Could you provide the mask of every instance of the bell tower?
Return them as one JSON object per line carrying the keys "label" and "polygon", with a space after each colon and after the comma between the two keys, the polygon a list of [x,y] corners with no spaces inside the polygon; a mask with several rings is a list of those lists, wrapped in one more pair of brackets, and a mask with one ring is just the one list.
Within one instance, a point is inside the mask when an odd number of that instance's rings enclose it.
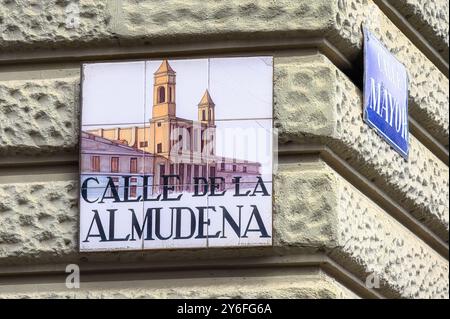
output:
{"label": "bell tower", "polygon": [[176,78],[176,73],[171,67],[167,60],[164,60],[154,74],[153,99],[152,117],[150,120],[150,125],[146,133],[149,138],[148,148],[145,149],[145,151],[168,157],[170,153],[171,145],[170,137],[173,126],[172,122],[173,122],[176,116],[176,104],[175,100]]}
{"label": "bell tower", "polygon": [[214,125],[215,123],[215,105],[210,95],[208,90],[206,90],[201,100],[198,105],[198,121],[205,124],[210,125]]}
{"label": "bell tower", "polygon": [[176,115],[175,89],[176,87],[176,72],[172,69],[167,60],[164,60],[158,69],[154,74],[153,102],[152,119],[166,117],[175,117]]}
{"label": "bell tower", "polygon": [[201,147],[202,153],[205,153],[209,155],[215,155],[215,127],[215,104],[212,99],[207,89],[198,105],[198,120],[201,124]]}

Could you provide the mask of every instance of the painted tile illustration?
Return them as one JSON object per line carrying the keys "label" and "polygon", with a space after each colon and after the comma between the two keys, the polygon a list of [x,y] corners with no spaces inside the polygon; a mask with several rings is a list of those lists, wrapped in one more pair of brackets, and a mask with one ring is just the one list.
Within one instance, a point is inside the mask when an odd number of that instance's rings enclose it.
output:
{"label": "painted tile illustration", "polygon": [[[86,64],[83,69],[83,97],[81,145],[80,208],[80,250],[139,249],[189,247],[196,248],[217,246],[262,245],[271,244],[272,122],[272,58],[268,57],[233,58]],[[242,108],[255,108],[255,117],[242,118]],[[218,92],[218,103],[214,98],[214,92]],[[225,95],[221,90],[230,90]]]}

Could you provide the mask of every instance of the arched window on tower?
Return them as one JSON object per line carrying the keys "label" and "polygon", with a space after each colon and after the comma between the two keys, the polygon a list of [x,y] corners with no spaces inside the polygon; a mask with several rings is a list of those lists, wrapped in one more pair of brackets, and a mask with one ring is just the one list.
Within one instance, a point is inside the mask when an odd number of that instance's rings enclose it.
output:
{"label": "arched window on tower", "polygon": [[169,87],[168,90],[168,102],[173,102],[174,98],[173,100],[173,96],[172,87]]}
{"label": "arched window on tower", "polygon": [[166,99],[165,94],[166,96],[165,92],[165,88],[161,86],[161,87],[158,88],[158,103],[164,103]]}

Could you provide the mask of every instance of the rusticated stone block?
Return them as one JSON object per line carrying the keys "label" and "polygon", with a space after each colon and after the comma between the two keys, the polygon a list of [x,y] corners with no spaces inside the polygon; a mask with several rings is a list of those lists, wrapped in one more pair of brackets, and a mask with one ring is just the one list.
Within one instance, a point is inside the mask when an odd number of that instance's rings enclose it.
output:
{"label": "rusticated stone block", "polygon": [[0,53],[10,51],[45,49],[65,46],[75,48],[85,43],[95,41],[100,42],[110,42],[112,38],[108,25],[111,17],[107,9],[107,0],[94,1],[81,0],[1,0],[0,5]]}
{"label": "rusticated stone block", "polygon": [[420,221],[424,223],[445,240],[448,240],[449,218],[448,167],[410,134],[410,159],[406,161],[397,153],[376,132],[362,121],[362,96],[358,88],[327,59],[321,55],[295,58],[280,58],[275,61],[275,124],[279,129],[280,142],[319,142],[327,145],[337,154],[370,179],[379,187],[405,206]]}
{"label": "rusticated stone block", "polygon": [[[281,242],[285,245],[309,245],[313,243],[325,250],[348,269],[357,269],[361,267],[366,272],[378,277],[380,283],[388,286],[390,291],[407,298],[447,298],[449,293],[448,270],[448,261],[436,252],[364,195],[352,185],[324,164],[313,166],[291,165],[281,169],[274,185],[276,212],[274,220],[276,242]],[[292,187],[295,183],[297,196],[293,195]]]}
{"label": "rusticated stone block", "polygon": [[0,260],[9,257],[27,257],[39,259],[43,255],[48,254],[59,256],[71,253],[76,249],[77,243],[76,237],[78,224],[78,215],[77,211],[78,195],[77,183],[71,182],[48,182],[46,183],[23,183],[7,185],[0,185]]}
{"label": "rusticated stone block", "polygon": [[288,34],[301,31],[308,35],[317,35],[331,24],[332,20],[333,6],[329,1],[322,0],[316,1],[297,1],[283,0],[275,2],[260,0],[253,1],[247,0],[231,0],[224,2],[218,2],[197,0],[191,1],[176,0],[166,1],[134,1],[124,0],[114,4],[120,13],[112,16],[113,30],[120,38],[128,40],[135,38],[170,41],[180,37],[196,37],[200,39],[221,38],[223,34],[237,34],[241,33],[253,37],[262,38],[265,33],[284,32]]}
{"label": "rusticated stone block", "polygon": [[121,44],[143,44],[151,42],[178,42],[182,39],[187,40],[223,39],[224,34],[234,35],[244,32],[248,36],[263,38],[265,32],[295,32],[302,31],[303,35],[319,35],[332,20],[332,5],[327,0],[311,1],[298,1],[282,0],[274,3],[263,0],[252,1],[248,0],[230,0],[225,2],[196,0],[189,1],[177,0],[147,0],[143,1],[123,0],[103,0],[94,2],[85,0],[51,0],[47,1],[3,0],[1,4],[2,8],[0,23],[0,44],[4,52],[20,49],[59,48],[64,47],[97,46],[101,44],[115,44],[119,39]]}
{"label": "rusticated stone block", "polygon": [[388,0],[389,3],[399,11],[402,15],[448,62],[449,48],[449,1],[445,0]]}
{"label": "rusticated stone block", "polygon": [[302,246],[306,246],[320,248],[328,247],[337,245],[337,230],[336,217],[334,212],[339,200],[336,194],[334,186],[335,180],[332,174],[325,174],[319,175],[314,171],[302,171],[300,174],[297,166],[291,169],[283,167],[275,177],[274,189],[274,216],[273,220],[274,238],[274,244],[278,246],[301,244]]}
{"label": "rusticated stone block", "polygon": [[23,154],[33,154],[59,152],[76,149],[78,138],[79,117],[78,113],[78,80],[74,78],[63,78],[61,79],[37,80],[24,81],[20,80],[0,82],[0,154],[13,154],[19,152]]}
{"label": "rusticated stone block", "polygon": [[448,268],[448,261],[433,250],[390,216],[349,183],[341,178],[339,182],[339,207],[337,211],[339,229],[338,234],[339,250],[334,250],[332,254],[344,255],[351,260],[355,260],[362,265],[366,271],[377,276],[381,281],[393,286],[395,290],[400,292],[402,297],[411,298],[448,298],[449,294]]}

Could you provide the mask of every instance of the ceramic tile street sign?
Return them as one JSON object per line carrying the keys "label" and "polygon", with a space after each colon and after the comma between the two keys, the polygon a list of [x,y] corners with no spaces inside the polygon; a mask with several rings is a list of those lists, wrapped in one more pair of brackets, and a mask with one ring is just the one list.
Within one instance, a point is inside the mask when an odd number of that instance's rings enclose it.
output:
{"label": "ceramic tile street sign", "polygon": [[364,120],[373,128],[399,153],[406,159],[408,158],[409,147],[408,108],[408,79],[405,67],[364,27],[364,64],[365,68],[364,75]]}
{"label": "ceramic tile street sign", "polygon": [[273,164],[272,107],[273,57],[257,57],[166,60],[157,60],[84,64],[82,68],[82,129],[80,146],[80,227],[79,238],[81,251],[94,251],[259,246],[272,244],[272,168]]}

